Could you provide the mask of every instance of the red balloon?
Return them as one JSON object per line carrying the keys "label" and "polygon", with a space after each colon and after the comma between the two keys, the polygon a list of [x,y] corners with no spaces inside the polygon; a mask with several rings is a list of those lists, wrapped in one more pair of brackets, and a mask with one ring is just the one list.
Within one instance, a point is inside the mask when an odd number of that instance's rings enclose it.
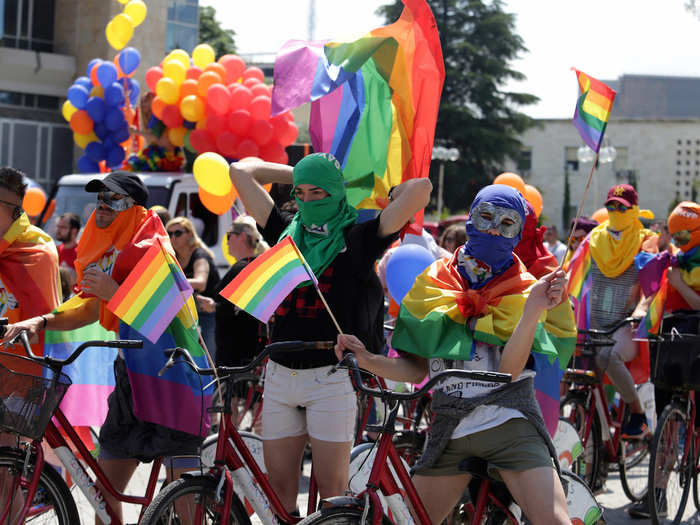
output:
{"label": "red balloon", "polygon": [[229,131],[225,131],[217,135],[216,140],[216,144],[220,152],[226,157],[230,158],[234,158],[236,154],[236,149],[240,141],[238,137]]}
{"label": "red balloon", "polygon": [[270,97],[271,93],[268,87],[265,84],[257,83],[250,88],[252,93],[254,97],[261,96],[266,96]]}
{"label": "red balloon", "polygon": [[265,120],[254,120],[250,126],[249,136],[260,146],[267,144],[272,139],[274,130],[272,124]]}
{"label": "red balloon", "polygon": [[288,164],[288,156],[283,146],[277,142],[271,141],[265,145],[260,148],[259,155],[262,159],[266,161],[279,163],[284,164]]}
{"label": "red balloon", "polygon": [[228,84],[235,82],[241,77],[245,69],[245,61],[236,55],[227,54],[220,57],[218,61],[226,70],[226,77],[225,82]]}
{"label": "red balloon", "polygon": [[238,158],[253,157],[258,157],[259,149],[256,143],[252,140],[248,139],[244,139],[238,145],[236,157]]}
{"label": "red balloon", "polygon": [[242,137],[247,136],[251,121],[250,113],[246,110],[240,109],[229,114],[228,119],[229,129],[234,133]]}
{"label": "red balloon", "polygon": [[189,67],[186,72],[186,79],[188,79],[197,80],[202,73],[202,69],[198,67],[193,65],[193,66]]}
{"label": "red balloon", "polygon": [[207,130],[201,129],[196,129],[191,131],[189,138],[191,146],[200,154],[209,151],[216,151],[216,145],[211,135]]}
{"label": "red balloon", "polygon": [[264,82],[264,72],[258,67],[253,66],[248,68],[244,71],[242,76],[244,81],[249,78],[257,78],[260,82]]}
{"label": "red balloon", "polygon": [[289,122],[287,130],[283,134],[275,136],[277,141],[284,146],[288,146],[294,143],[298,136],[298,130],[297,126],[293,122]]}
{"label": "red balloon", "polygon": [[231,95],[228,89],[222,84],[217,83],[210,86],[207,92],[207,105],[220,115],[224,115],[229,111],[231,100]]}
{"label": "red balloon", "polygon": [[271,106],[271,100],[269,96],[258,96],[251,101],[249,105],[249,110],[251,115],[254,119],[261,120],[267,120],[270,118]]}
{"label": "red balloon", "polygon": [[166,105],[162,111],[162,117],[161,119],[165,125],[169,128],[175,128],[183,125],[184,120],[177,105]]}
{"label": "red balloon", "polygon": [[[145,78],[146,83],[151,92],[155,92],[156,85],[159,80],[163,77],[163,70],[159,67],[151,67],[146,71]],[[96,71],[94,67],[92,71]]]}
{"label": "red balloon", "polygon": [[225,131],[227,126],[227,122],[226,118],[220,115],[216,114],[211,114],[207,116],[206,122],[206,126],[207,130],[211,132],[215,136]]}
{"label": "red balloon", "polygon": [[261,85],[261,81],[259,79],[255,78],[246,78],[241,84],[251,89],[255,86],[260,85]]}
{"label": "red balloon", "polygon": [[273,127],[273,136],[276,141],[280,141],[280,137],[288,133],[288,129],[290,126],[290,122],[282,115],[278,115],[271,118],[270,122]]}
{"label": "red balloon", "polygon": [[230,109],[234,111],[240,109],[247,109],[253,98],[252,91],[251,93],[250,89],[242,85],[240,85],[235,91],[231,92],[231,100]]}
{"label": "red balloon", "polygon": [[290,111],[288,111],[283,114],[282,114],[285,118],[291,122],[294,122],[294,116],[292,112]]}
{"label": "red balloon", "polygon": [[226,75],[226,71],[224,67],[220,64],[215,62],[213,62],[205,66],[204,72],[209,72],[209,71],[213,72],[219,76],[221,80],[220,79],[221,84],[225,82]]}

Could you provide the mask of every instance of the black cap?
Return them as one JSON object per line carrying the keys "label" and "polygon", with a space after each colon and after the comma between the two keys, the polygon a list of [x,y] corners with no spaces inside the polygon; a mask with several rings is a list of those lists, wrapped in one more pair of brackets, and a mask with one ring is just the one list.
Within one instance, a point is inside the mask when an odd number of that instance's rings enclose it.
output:
{"label": "black cap", "polygon": [[139,177],[132,173],[124,171],[116,171],[109,174],[103,179],[94,179],[86,184],[85,189],[88,192],[93,192],[97,193],[106,189],[123,195],[127,195],[133,198],[137,205],[145,206],[148,198],[148,189]]}

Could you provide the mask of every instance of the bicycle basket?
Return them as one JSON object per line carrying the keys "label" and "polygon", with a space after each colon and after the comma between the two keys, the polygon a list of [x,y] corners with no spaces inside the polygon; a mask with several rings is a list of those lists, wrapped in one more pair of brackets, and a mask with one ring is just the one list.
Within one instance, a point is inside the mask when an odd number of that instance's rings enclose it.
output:
{"label": "bicycle basket", "polygon": [[40,377],[19,373],[0,365],[0,430],[9,432],[35,439],[41,438],[49,422],[71,383],[70,378],[62,373],[57,378],[52,370],[48,372],[54,379]]}
{"label": "bicycle basket", "polygon": [[700,390],[700,335],[674,332],[672,333],[664,333],[655,344],[655,362],[652,367],[654,375],[653,383],[657,387],[664,390],[672,390],[681,391]]}

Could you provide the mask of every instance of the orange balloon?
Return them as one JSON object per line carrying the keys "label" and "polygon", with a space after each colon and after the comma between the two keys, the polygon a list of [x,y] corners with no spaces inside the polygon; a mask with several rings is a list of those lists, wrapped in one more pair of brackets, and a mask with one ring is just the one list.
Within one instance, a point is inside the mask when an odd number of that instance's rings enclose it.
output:
{"label": "orange balloon", "polygon": [[92,132],[94,124],[92,120],[88,115],[87,111],[83,110],[77,110],[72,116],[70,120],[70,127],[75,133],[82,134],[88,134]]}
{"label": "orange balloon", "polygon": [[198,78],[197,83],[197,93],[202,99],[206,99],[209,87],[214,84],[222,82],[221,78],[218,73],[211,71],[206,71]]}
{"label": "orange balloon", "polygon": [[520,176],[515,173],[509,172],[504,172],[499,175],[494,179],[493,184],[500,184],[509,186],[514,188],[521,192],[522,195],[525,195],[525,184],[523,180]]}
{"label": "orange balloon", "polygon": [[525,190],[524,197],[530,204],[533,208],[538,219],[540,215],[543,207],[543,201],[542,197],[540,193],[535,186],[525,184]]}
{"label": "orange balloon", "polygon": [[42,189],[37,187],[33,187],[26,190],[22,205],[25,212],[30,216],[37,216],[43,209],[46,203],[46,195]]}
{"label": "orange balloon", "polygon": [[57,200],[53,199],[49,202],[49,204],[42,218],[42,222],[45,223],[51,218],[55,210],[56,206],[56,201]]}
{"label": "orange balloon", "polygon": [[604,207],[597,210],[592,214],[591,218],[600,224],[608,220],[609,216],[608,214],[608,210]]}
{"label": "orange balloon", "polygon": [[158,119],[162,119],[162,114],[164,109],[167,105],[160,97],[156,96],[152,99],[151,106],[152,112]]}
{"label": "orange balloon", "polygon": [[219,196],[214,195],[207,192],[200,187],[198,192],[201,203],[211,212],[217,215],[221,215],[230,210],[232,206],[237,194],[234,187],[232,186],[231,190],[227,195]]}
{"label": "orange balloon", "polygon": [[180,89],[180,101],[187,96],[192,95],[197,95],[197,81],[192,79],[187,79],[181,84]]}
{"label": "orange balloon", "polygon": [[216,62],[212,62],[205,67],[203,71],[208,73],[209,71],[214,72],[220,76],[222,84],[226,78],[226,70],[222,64]]}

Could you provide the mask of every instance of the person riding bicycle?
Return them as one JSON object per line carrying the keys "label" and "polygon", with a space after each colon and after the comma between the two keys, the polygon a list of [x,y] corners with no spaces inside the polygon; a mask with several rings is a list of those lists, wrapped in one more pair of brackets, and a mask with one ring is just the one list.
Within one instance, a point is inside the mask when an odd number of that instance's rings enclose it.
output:
{"label": "person riding bicycle", "polygon": [[[300,160],[295,167],[267,162],[232,163],[230,169],[231,178],[248,213],[254,217],[266,241],[271,245],[288,236],[292,238],[317,277],[319,287],[343,331],[356,333],[372,351],[379,352],[383,344],[383,292],[374,269],[374,263],[394,240],[398,231],[427,204],[432,186],[428,178],[412,179],[392,189],[388,206],[374,219],[356,225],[358,213],[348,202],[340,163],[329,153],[315,153]],[[262,418],[265,463],[271,485],[288,511],[296,509],[300,466],[308,434],[313,452],[314,474],[322,498],[344,495],[348,482],[348,467],[355,426],[356,398],[349,377],[337,374],[328,377],[327,372],[337,361],[332,350],[271,355],[266,369]],[[294,289],[276,311],[271,337],[272,342],[288,340],[333,340],[338,332],[314,287],[308,282]],[[273,182],[293,185],[292,194],[299,208],[296,214],[281,212],[262,185]]]}
{"label": "person riding bicycle", "polygon": [[568,310],[568,330],[557,334],[572,341],[575,337],[573,313],[566,299],[566,278],[563,271],[557,270],[536,281],[513,252],[520,238],[525,220],[525,201],[517,190],[504,185],[492,185],[482,189],[474,200],[466,226],[468,241],[451,258],[438,260],[421,274],[402,302],[392,342],[401,355],[395,359],[370,354],[353,335],[338,335],[337,355],[346,350],[354,352],[361,367],[392,380],[414,382],[448,368],[497,371],[512,374],[514,382],[504,386],[479,381],[447,380],[434,390],[432,409],[436,416],[430,426],[428,443],[412,478],[432,522],[440,524],[462,495],[471,476],[459,468],[465,458],[478,457],[487,461],[490,470],[498,473],[532,523],[570,523],[564,493],[552,459],[556,456],[535,396],[531,357],[539,354],[554,358],[557,350],[544,325],[547,309]]}
{"label": "person riding bicycle", "polygon": [[[640,318],[645,315],[650,299],[643,296],[634,260],[636,255],[642,251],[656,253],[658,236],[644,228],[639,220],[638,194],[632,186],[625,184],[610,187],[605,205],[608,211],[609,219],[593,229],[574,254],[569,267],[569,293],[575,300],[578,328],[583,329],[607,329],[626,317]],[[626,438],[641,438],[648,433],[647,421],[632,375],[624,364],[638,357],[638,346],[633,340],[634,327],[627,325],[611,336],[616,342],[614,346],[601,348],[596,355],[596,365],[607,374],[625,402],[630,408],[630,417],[623,427],[622,436]]]}
{"label": "person riding bicycle", "polygon": [[[78,245],[76,264],[80,293],[55,312],[8,325],[4,340],[12,339],[23,329],[31,336],[41,335],[44,330],[71,330],[98,321],[105,328],[119,333],[122,339],[143,339],[138,333],[120,321],[106,306],[138,261],[154,243],[159,242],[174,257],[168,237],[158,216],[144,207],[148,198],[148,190],[139,177],[131,173],[116,171],[101,179],[94,179],[87,183],[84,190],[97,194],[97,207],[88,220]],[[196,455],[202,439],[199,435],[167,427],[141,419],[135,415],[132,396],[132,385],[125,361],[129,356],[125,354],[114,360],[115,389],[108,398],[108,413],[99,435],[100,449],[99,464],[117,491],[123,491],[138,465],[139,461],[150,461],[155,457],[180,454]],[[171,324],[155,344],[146,341],[143,349],[135,350],[133,355],[162,360],[161,367],[166,361],[162,349],[180,346],[192,349],[191,341],[184,339],[181,333],[176,333]],[[177,400],[171,397],[159,400],[159,409],[164,412],[186,411]],[[115,499],[105,490],[100,491],[121,519],[121,510]],[[187,468],[192,465],[177,463],[176,459],[171,469]]]}

